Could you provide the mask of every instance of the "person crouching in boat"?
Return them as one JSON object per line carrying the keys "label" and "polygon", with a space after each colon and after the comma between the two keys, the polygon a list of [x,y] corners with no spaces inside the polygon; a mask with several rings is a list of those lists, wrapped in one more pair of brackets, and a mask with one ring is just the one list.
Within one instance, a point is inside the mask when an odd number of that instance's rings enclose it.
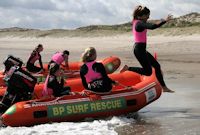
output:
{"label": "person crouching in boat", "polygon": [[110,79],[107,75],[105,68],[102,63],[96,61],[97,56],[95,48],[91,47],[88,48],[84,50],[86,51],[82,54],[82,62],[84,62],[80,69],[80,74],[82,81],[82,83],[85,89],[93,92],[98,94],[99,93],[106,93],[110,92],[112,88],[112,84],[116,84],[116,82]]}
{"label": "person crouching in boat", "polygon": [[[40,53],[41,52],[43,51],[43,45],[41,44],[39,44],[33,51],[30,56],[27,62],[27,63],[26,67],[29,72],[36,73],[44,71],[43,65]],[[40,67],[38,67],[34,65],[37,60],[39,60]]]}
{"label": "person crouching in boat", "polygon": [[[65,95],[69,95],[70,93],[70,87],[64,87],[64,80],[62,76],[62,71],[61,73],[60,67],[59,65],[55,63],[51,63],[50,66],[49,70],[50,70],[48,75],[45,81],[44,87],[42,93],[43,97],[50,96],[48,97],[52,96],[57,97]],[[60,82],[59,81],[59,77],[61,77]]]}
{"label": "person crouching in boat", "polygon": [[67,69],[69,69],[68,62],[69,51],[68,50],[64,50],[62,53],[60,52],[55,53],[52,57],[50,62],[49,63],[48,68],[49,68],[51,63],[55,63],[59,65],[62,65],[63,62],[65,62],[65,66],[64,64],[65,69],[69,70]]}

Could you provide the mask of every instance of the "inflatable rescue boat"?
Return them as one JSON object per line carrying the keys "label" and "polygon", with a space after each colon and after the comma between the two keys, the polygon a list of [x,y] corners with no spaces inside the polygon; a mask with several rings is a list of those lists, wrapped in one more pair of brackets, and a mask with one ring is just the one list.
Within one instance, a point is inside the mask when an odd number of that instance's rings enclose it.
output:
{"label": "inflatable rescue boat", "polygon": [[[104,59],[99,61],[99,62],[103,62],[102,63],[105,67],[107,73],[110,74],[117,70],[121,63],[120,59],[118,57],[114,56],[109,56],[111,57],[108,57]],[[83,63],[81,62],[70,62],[69,65],[69,69],[65,70],[64,71],[64,76],[65,80],[66,78],[70,79],[73,78],[71,79],[78,77],[80,77],[80,72],[79,74],[80,67],[81,67]],[[39,83],[44,82],[46,77],[48,73],[48,64],[44,64],[44,67],[46,72],[39,74],[32,74],[33,76],[37,78],[37,82]],[[1,71],[0,74],[0,87],[6,86],[5,81],[2,79],[4,78],[3,71]]]}
{"label": "inflatable rescue boat", "polygon": [[[121,73],[115,73],[108,76],[112,79],[119,82],[119,85],[113,87],[112,92],[108,94],[101,94],[89,93],[83,96],[82,94],[68,95],[62,97],[52,98],[39,99],[19,102],[13,105],[1,116],[1,120],[5,125],[12,126],[29,126],[37,124],[53,122],[74,121],[78,121],[83,120],[86,118],[97,118],[118,115],[126,114],[131,112],[135,112],[139,110],[154,101],[160,97],[162,90],[160,85],[155,76],[155,72],[150,76],[142,76],[136,73],[129,71]],[[80,92],[84,89],[81,83],[81,79],[74,79],[68,81],[68,86],[70,86],[73,92]]]}

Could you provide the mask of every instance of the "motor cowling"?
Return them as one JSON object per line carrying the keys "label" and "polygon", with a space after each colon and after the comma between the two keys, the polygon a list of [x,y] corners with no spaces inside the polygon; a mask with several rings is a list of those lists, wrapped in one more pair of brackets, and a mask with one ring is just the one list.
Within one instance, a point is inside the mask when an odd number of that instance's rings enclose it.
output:
{"label": "motor cowling", "polygon": [[3,63],[5,67],[5,71],[9,71],[11,67],[16,66],[20,67],[21,68],[23,64],[23,61],[20,59],[11,55],[9,55],[5,61]]}
{"label": "motor cowling", "polygon": [[7,80],[7,84],[8,84],[6,93],[4,95],[0,103],[0,113],[4,113],[11,105],[17,102],[22,101],[28,100],[32,99],[32,97],[35,85],[37,83],[37,79],[34,77],[29,73],[20,68],[16,68],[9,78]]}

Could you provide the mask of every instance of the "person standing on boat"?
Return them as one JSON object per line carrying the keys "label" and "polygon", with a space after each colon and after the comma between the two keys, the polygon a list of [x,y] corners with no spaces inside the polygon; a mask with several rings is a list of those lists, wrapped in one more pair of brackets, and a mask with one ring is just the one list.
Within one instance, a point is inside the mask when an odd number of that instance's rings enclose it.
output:
{"label": "person standing on boat", "polygon": [[[26,65],[27,70],[30,72],[36,73],[44,71],[43,65],[40,53],[41,52],[43,51],[43,46],[42,44],[38,44],[40,45],[36,45],[38,46],[34,49],[29,58]],[[34,65],[37,60],[39,60],[40,67],[38,67]]]}
{"label": "person standing on boat", "polygon": [[80,74],[82,81],[82,83],[85,89],[97,93],[101,93],[110,92],[112,88],[112,84],[116,84],[116,82],[110,79],[107,75],[105,68],[102,63],[96,62],[97,55],[96,52],[95,48],[91,47],[88,48],[84,50],[86,51],[82,54],[82,62],[84,62],[80,69]]}
{"label": "person standing on boat", "polygon": [[63,62],[65,62],[65,67],[68,71],[69,70],[68,59],[69,55],[69,51],[67,50],[62,51],[64,52],[58,52],[53,55],[50,62],[49,61],[48,69],[51,63],[55,63],[59,65],[62,65]]}
{"label": "person standing on boat", "polygon": [[134,49],[133,51],[136,57],[140,64],[141,64],[142,68],[138,67],[128,67],[126,64],[121,70],[121,72],[128,70],[131,71],[136,72],[140,74],[150,76],[152,73],[152,67],[154,67],[155,68],[156,76],[162,87],[164,92],[174,92],[167,87],[164,81],[160,65],[156,59],[146,50],[147,36],[147,29],[151,29],[152,30],[158,28],[164,24],[172,19],[172,15],[168,15],[166,19],[162,19],[157,23],[151,23],[147,22],[148,19],[150,15],[150,10],[146,7],[140,5],[136,7],[133,13],[132,31],[134,36],[135,46],[134,44]]}
{"label": "person standing on boat", "polygon": [[[59,65],[55,63],[51,63],[50,66],[49,70],[50,70],[45,81],[44,86],[42,93],[43,96],[52,96],[57,97],[65,95],[69,95],[70,93],[70,87],[64,86],[64,80],[62,76],[62,71],[61,73],[60,67]],[[60,81],[59,82],[59,77],[61,77]]]}

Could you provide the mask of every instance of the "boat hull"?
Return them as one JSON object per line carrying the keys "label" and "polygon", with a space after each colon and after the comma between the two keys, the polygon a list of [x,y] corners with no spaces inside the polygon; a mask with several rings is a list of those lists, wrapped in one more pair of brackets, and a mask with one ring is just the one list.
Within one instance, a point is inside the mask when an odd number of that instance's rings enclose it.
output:
{"label": "boat hull", "polygon": [[[78,95],[80,94],[74,95],[70,95],[56,98],[52,98],[35,100],[19,102],[10,107],[2,116],[2,121],[5,125],[12,126],[29,126],[37,124],[52,122],[73,121],[78,121],[83,120],[87,118],[95,118],[111,116],[115,116],[137,111],[159,98],[162,92],[161,86],[157,81],[154,73],[151,77],[141,76],[133,72],[127,71],[127,72],[111,75],[110,77],[115,80],[119,81],[121,85],[114,87],[111,93],[102,95],[97,95],[93,93],[86,96]],[[78,89],[72,91],[80,91],[82,87]],[[128,85],[130,87],[124,87]]]}

